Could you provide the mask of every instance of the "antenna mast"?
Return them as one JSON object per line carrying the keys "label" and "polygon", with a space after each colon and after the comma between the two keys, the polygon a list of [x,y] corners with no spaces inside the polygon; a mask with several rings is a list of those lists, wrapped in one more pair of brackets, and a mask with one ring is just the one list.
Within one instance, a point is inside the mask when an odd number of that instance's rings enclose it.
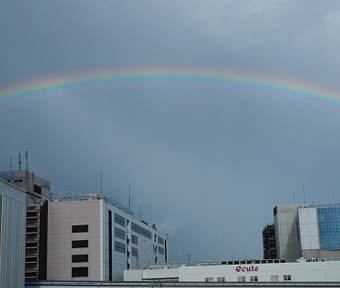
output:
{"label": "antenna mast", "polygon": [[131,210],[130,207],[131,209],[130,205],[131,203],[130,192],[130,182],[129,185],[129,210]]}
{"label": "antenna mast", "polygon": [[10,171],[12,171],[12,158],[10,154]]}
{"label": "antenna mast", "polygon": [[19,170],[21,170],[21,166],[22,162],[21,161],[21,152],[19,152],[18,157],[19,166]]}
{"label": "antenna mast", "polygon": [[26,151],[26,171],[29,171],[29,163],[28,158],[29,160],[28,155],[28,151]]}
{"label": "antenna mast", "polygon": [[102,168],[101,170],[101,181],[100,192],[102,196],[102,193],[103,188],[102,181],[103,183],[102,178],[103,180],[102,175]]}

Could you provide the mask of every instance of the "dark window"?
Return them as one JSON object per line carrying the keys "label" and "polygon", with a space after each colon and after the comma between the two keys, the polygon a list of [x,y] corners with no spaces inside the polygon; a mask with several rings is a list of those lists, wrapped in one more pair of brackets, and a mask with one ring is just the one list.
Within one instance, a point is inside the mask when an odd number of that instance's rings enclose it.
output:
{"label": "dark window", "polygon": [[150,239],[152,239],[152,235],[151,232],[144,228],[132,222],[131,225],[132,231],[133,231],[141,235]]}
{"label": "dark window", "polygon": [[162,255],[164,255],[164,249],[162,247],[158,247],[158,253]]}
{"label": "dark window", "polygon": [[119,242],[116,242],[115,240],[115,251],[120,252],[125,254],[126,252],[125,244],[123,244]]}
{"label": "dark window", "polygon": [[34,185],[34,192],[39,193],[37,194],[41,194],[42,188],[39,186],[35,184]]}
{"label": "dark window", "polygon": [[72,267],[72,277],[88,277],[88,267]]}
{"label": "dark window", "polygon": [[136,245],[138,245],[138,237],[132,234],[132,243]]}
{"label": "dark window", "polygon": [[132,256],[137,257],[138,257],[138,249],[134,247],[132,247]]}
{"label": "dark window", "polygon": [[123,240],[125,240],[125,231],[116,227],[115,228],[115,236]]}
{"label": "dark window", "polygon": [[73,225],[72,228],[72,233],[81,233],[88,232],[88,225]]}
{"label": "dark window", "polygon": [[74,240],[76,241],[72,241],[72,248],[84,248],[88,247],[88,240]]}
{"label": "dark window", "polygon": [[88,254],[81,254],[79,255],[72,255],[72,263],[88,262]]}
{"label": "dark window", "polygon": [[119,224],[120,225],[125,227],[125,218],[120,215],[115,213],[114,216],[115,223]]}
{"label": "dark window", "polygon": [[164,239],[162,237],[158,236],[158,243],[162,245],[164,245]]}

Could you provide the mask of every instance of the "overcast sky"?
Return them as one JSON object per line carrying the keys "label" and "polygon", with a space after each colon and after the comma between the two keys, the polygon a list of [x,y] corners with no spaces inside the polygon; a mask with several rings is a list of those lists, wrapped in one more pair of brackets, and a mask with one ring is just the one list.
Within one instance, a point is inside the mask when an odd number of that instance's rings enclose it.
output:
{"label": "overcast sky", "polygon": [[10,154],[13,168],[17,169],[17,153],[28,150],[30,154],[30,170],[51,181],[53,192],[72,191],[100,192],[100,170],[103,169],[103,188],[104,194],[128,206],[128,188],[131,184],[131,205],[137,219],[140,212],[145,221],[157,224],[158,229],[170,235],[170,261],[184,261],[190,252],[192,261],[212,261],[262,257],[262,228],[273,221],[272,208],[280,204],[340,202],[340,0],[275,0],[172,1],[58,0],[0,0],[0,90],[48,78],[127,69],[132,72],[150,67],[167,68],[175,74],[180,68],[216,71],[233,71],[242,75],[261,75],[265,78],[285,79],[323,90],[338,91],[338,104],[305,98],[293,93],[202,81],[138,81],[47,91],[0,101],[1,140],[0,145],[0,170],[8,170]]}

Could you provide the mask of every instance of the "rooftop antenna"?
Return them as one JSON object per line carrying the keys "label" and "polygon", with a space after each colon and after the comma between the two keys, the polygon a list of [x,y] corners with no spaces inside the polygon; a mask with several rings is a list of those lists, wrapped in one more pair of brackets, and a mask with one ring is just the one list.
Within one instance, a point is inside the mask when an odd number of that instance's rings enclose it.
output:
{"label": "rooftop antenna", "polygon": [[21,170],[21,166],[22,162],[21,161],[21,152],[19,152],[18,157],[19,166],[19,170]]}
{"label": "rooftop antenna", "polygon": [[12,158],[10,154],[10,171],[12,171]]}
{"label": "rooftop antenna", "polygon": [[141,206],[139,206],[139,220],[141,220]]}
{"label": "rooftop antenna", "polygon": [[191,262],[190,260],[192,259],[190,259],[191,255],[189,252],[187,255],[188,259],[188,263],[192,263]]}
{"label": "rooftop antenna", "polygon": [[28,158],[29,160],[28,156],[28,152],[26,149],[26,171],[29,171],[29,163]]}
{"label": "rooftop antenna", "polygon": [[131,201],[130,196],[130,182],[129,185],[129,210],[131,210],[130,207],[131,209],[130,205],[131,203],[130,199]]}
{"label": "rooftop antenna", "polygon": [[102,172],[102,168],[101,171],[101,181],[100,192],[102,196],[103,185],[103,181]]}
{"label": "rooftop antenna", "polygon": [[304,183],[303,185],[304,199],[304,204],[306,204],[306,195],[304,187]]}
{"label": "rooftop antenna", "polygon": [[294,191],[293,194],[294,204],[296,204],[296,200],[295,193]]}

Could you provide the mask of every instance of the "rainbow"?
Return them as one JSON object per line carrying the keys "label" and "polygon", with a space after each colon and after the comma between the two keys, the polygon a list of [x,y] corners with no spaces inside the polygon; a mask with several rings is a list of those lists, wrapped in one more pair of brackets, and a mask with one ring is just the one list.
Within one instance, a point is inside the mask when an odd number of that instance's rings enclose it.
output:
{"label": "rainbow", "polygon": [[250,88],[257,88],[284,93],[292,94],[303,97],[340,105],[340,95],[339,91],[334,91],[304,83],[281,79],[277,79],[263,76],[257,76],[239,73],[202,69],[167,69],[152,68],[148,69],[142,69],[120,70],[109,71],[90,73],[78,75],[70,75],[48,79],[40,79],[31,82],[0,89],[0,101],[7,99],[30,95],[47,93],[51,91],[60,91],[67,89],[88,87],[106,84],[140,82],[148,81],[169,82],[174,81],[179,82],[206,83],[224,83],[228,85],[243,86]]}

